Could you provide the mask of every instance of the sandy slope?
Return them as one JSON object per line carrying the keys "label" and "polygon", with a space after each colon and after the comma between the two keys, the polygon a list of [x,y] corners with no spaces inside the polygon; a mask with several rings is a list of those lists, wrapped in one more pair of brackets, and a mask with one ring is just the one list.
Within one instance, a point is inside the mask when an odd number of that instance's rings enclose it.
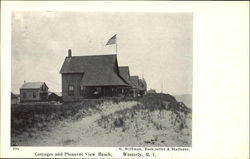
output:
{"label": "sandy slope", "polygon": [[[191,133],[189,129],[184,128],[181,132],[171,123],[174,117],[174,114],[166,110],[160,111],[159,110],[151,112],[147,110],[141,110],[136,113],[136,117],[132,119],[126,119],[124,127],[112,127],[112,125],[115,116],[117,116],[116,112],[120,110],[124,110],[133,107],[139,103],[131,100],[130,102],[121,102],[118,104],[114,104],[110,102],[106,102],[101,105],[100,104],[101,112],[96,112],[91,115],[76,121],[68,119],[61,122],[56,126],[49,131],[36,131],[34,137],[28,137],[24,140],[19,141],[18,145],[27,146],[101,146],[170,146],[191,146]],[[104,116],[109,117],[105,122],[109,124],[110,127],[104,128],[99,125],[97,121],[101,119]],[[148,119],[145,119],[145,115],[149,114]],[[21,135],[22,139],[26,136],[22,136]],[[126,127],[126,130],[123,128]]]}
{"label": "sandy slope", "polygon": [[107,141],[107,132],[103,129],[97,125],[96,120],[100,119],[102,115],[106,115],[111,114],[119,110],[121,110],[132,107],[138,103],[136,102],[122,102],[118,104],[114,104],[109,102],[110,103],[104,103],[100,106],[101,108],[101,113],[91,114],[93,115],[89,116],[77,121],[65,120],[61,122],[49,132],[36,132],[36,133],[38,137],[34,138],[29,138],[21,143],[17,145],[38,146],[77,146],[75,145],[82,146],[97,146],[98,144],[103,145],[102,142],[106,142],[110,141],[115,142],[114,140],[108,139]]}

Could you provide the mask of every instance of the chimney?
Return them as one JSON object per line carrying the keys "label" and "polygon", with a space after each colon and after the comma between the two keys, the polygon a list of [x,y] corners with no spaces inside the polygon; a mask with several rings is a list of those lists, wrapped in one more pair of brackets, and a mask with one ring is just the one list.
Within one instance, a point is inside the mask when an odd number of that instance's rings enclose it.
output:
{"label": "chimney", "polygon": [[72,55],[71,49],[68,49],[68,57],[71,57]]}

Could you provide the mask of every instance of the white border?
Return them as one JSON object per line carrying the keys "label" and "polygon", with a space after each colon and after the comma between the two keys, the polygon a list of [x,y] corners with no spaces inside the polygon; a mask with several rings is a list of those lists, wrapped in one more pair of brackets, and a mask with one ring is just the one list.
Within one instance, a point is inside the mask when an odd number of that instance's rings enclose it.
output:
{"label": "white border", "polygon": [[88,11],[99,12],[103,11],[108,12],[194,12],[193,63],[193,139],[192,141],[193,145],[189,152],[181,151],[159,152],[157,158],[248,158],[249,152],[249,74],[249,2],[164,2],[160,1],[154,2],[151,1],[139,2],[71,2],[66,1],[62,2],[27,2],[13,2],[1,1],[1,88],[1,157],[13,157],[34,158],[34,152],[68,152],[105,151],[112,152],[116,158],[122,158],[121,152],[116,148],[95,148],[87,147],[83,148],[61,147],[20,147],[19,150],[13,150],[10,146],[10,90],[10,72],[11,38],[10,34],[11,28],[11,11],[17,10],[21,11]]}

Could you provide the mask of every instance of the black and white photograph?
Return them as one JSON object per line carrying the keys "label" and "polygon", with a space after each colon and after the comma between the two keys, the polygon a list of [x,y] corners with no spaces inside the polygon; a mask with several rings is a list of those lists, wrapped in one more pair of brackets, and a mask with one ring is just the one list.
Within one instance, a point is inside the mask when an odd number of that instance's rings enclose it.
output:
{"label": "black and white photograph", "polygon": [[193,76],[192,71],[193,61],[193,14],[183,12],[173,13],[127,12],[75,12],[43,11],[12,11],[11,16],[11,90],[10,94],[11,102],[11,146],[21,146],[93,147],[192,147],[192,98]]}
{"label": "black and white photograph", "polygon": [[1,1],[1,33],[0,78],[1,82],[0,101],[0,158],[113,158],[120,159],[124,158],[147,159],[151,158],[182,159],[219,159],[249,159],[249,153],[249,1],[177,1]]}

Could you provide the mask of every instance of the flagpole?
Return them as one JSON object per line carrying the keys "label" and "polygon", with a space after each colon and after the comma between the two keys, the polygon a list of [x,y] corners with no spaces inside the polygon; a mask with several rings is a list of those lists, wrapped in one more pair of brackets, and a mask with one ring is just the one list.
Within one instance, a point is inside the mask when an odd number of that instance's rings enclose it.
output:
{"label": "flagpole", "polygon": [[163,93],[163,81],[162,79],[161,86],[161,93]]}

